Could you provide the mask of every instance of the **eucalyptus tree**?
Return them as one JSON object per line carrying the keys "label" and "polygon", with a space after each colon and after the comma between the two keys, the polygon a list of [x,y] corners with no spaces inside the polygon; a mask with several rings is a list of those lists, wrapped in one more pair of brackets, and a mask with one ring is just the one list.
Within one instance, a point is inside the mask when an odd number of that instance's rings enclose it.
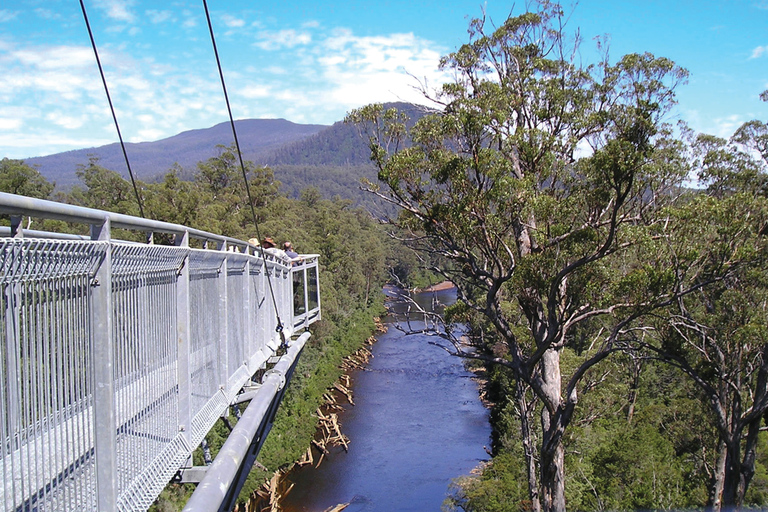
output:
{"label": "eucalyptus tree", "polygon": [[[709,499],[714,509],[744,505],[751,480],[754,475],[759,432],[768,409],[768,175],[765,123],[752,121],[742,126],[729,141],[708,135],[699,135],[694,142],[694,161],[700,181],[706,189],[673,212],[670,219],[673,229],[670,266],[676,268],[677,282],[683,287],[708,279],[713,283],[691,295],[679,297],[674,308],[659,319],[660,345],[652,348],[691,377],[713,417],[719,440]],[[692,254],[699,263],[695,266],[680,263],[680,258],[690,261]]]}
{"label": "eucalyptus tree", "polygon": [[53,191],[54,185],[41,175],[37,169],[27,164],[22,160],[4,158],[0,160],[0,191],[31,197],[47,199]]}
{"label": "eucalyptus tree", "polygon": [[[205,197],[199,217],[207,229],[232,236],[247,238],[255,236],[251,212],[246,191],[245,181],[235,145],[217,145],[218,154],[205,161],[198,162],[195,174],[195,183],[199,185],[198,192]],[[274,173],[270,168],[257,166],[252,161],[244,161],[244,166],[254,210],[258,216],[261,210],[267,208],[278,196],[280,183],[274,179]]]}
{"label": "eucalyptus tree", "polygon": [[[76,204],[87,207],[134,215],[139,215],[138,203],[130,182],[124,179],[119,173],[104,167],[99,163],[99,158],[90,154],[88,164],[78,164],[76,174],[83,185],[75,185],[69,195],[69,199]],[[139,182],[139,189],[143,188],[144,184]]]}
{"label": "eucalyptus tree", "polygon": [[[580,63],[578,35],[566,34],[564,13],[559,6],[543,0],[536,11],[512,17],[488,34],[485,19],[471,21],[470,42],[441,60],[443,69],[452,73],[455,79],[428,96],[439,105],[410,128],[402,114],[373,104],[352,112],[347,118],[369,136],[371,152],[381,184],[370,184],[368,189],[400,208],[399,217],[390,221],[410,234],[405,242],[418,251],[429,254],[435,271],[456,284],[461,302],[489,320],[505,349],[487,357],[532,391],[541,406],[537,453],[527,452],[529,494],[534,510],[561,511],[566,508],[563,436],[574,415],[583,378],[592,367],[622,347],[634,321],[649,310],[669,302],[670,269],[654,267],[652,251],[663,226],[655,214],[670,198],[684,171],[661,123],[674,101],[674,88],[686,78],[686,72],[669,60],[648,54],[630,54],[611,64],[606,53],[594,66]],[[579,363],[567,369],[560,363],[564,350],[573,350]],[[575,331],[590,324],[593,341],[584,345]],[[525,430],[528,414],[520,414],[523,442],[532,442]],[[641,252],[648,249],[642,260],[624,257],[629,251]]]}

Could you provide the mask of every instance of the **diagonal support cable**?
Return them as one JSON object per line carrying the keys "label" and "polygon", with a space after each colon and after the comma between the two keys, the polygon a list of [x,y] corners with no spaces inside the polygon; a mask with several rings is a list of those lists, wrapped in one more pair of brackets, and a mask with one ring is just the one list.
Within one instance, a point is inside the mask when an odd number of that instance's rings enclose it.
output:
{"label": "diagonal support cable", "polygon": [[92,46],[99,70],[116,129],[131,181],[138,205],[141,217],[145,218],[143,207],[136,183],[128,158],[126,149],[109,91],[105,76],[89,21],[83,0],[80,0],[81,8]]}
{"label": "diagonal support cable", "polygon": [[[209,29],[211,40],[226,104],[229,116],[232,131],[246,190],[248,202],[256,232],[257,238],[262,240],[259,230],[258,224],[248,179],[238,139],[234,120],[222,68],[216,43],[212,24],[207,3],[207,1],[203,0],[203,4]],[[284,346],[286,341],[278,309],[270,275],[268,271],[266,273],[269,290],[274,307],[277,321],[276,333],[278,332]],[[260,243],[259,248],[266,265],[265,251],[263,247]]]}

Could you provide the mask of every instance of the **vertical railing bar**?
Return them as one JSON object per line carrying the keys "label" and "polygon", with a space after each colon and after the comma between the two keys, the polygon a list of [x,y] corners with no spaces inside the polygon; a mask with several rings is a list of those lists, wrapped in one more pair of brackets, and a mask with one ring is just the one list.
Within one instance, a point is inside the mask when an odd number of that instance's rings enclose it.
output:
{"label": "vertical railing bar", "polygon": [[[178,428],[182,431],[182,435],[186,442],[186,446],[190,448],[191,416],[190,407],[191,403],[190,362],[190,275],[190,255],[187,251],[177,282],[177,347],[178,351],[177,380],[179,392],[178,399]],[[189,232],[184,232],[182,236],[177,235],[176,245],[183,248],[189,248]]]}
{"label": "vertical railing bar", "polygon": [[[242,352],[238,354],[240,357],[237,363],[241,365],[248,361],[248,355],[252,354],[252,335],[254,324],[252,315],[251,292],[251,285],[252,281],[251,270],[251,256],[247,256],[243,272],[242,288],[243,294],[243,306],[242,313],[243,317],[242,344],[241,348]],[[248,254],[248,249],[245,253]]]}
{"label": "vertical railing bar", "polygon": [[[130,397],[125,396],[124,388],[125,382],[131,371],[132,361],[130,344],[125,341],[133,335],[132,329],[134,320],[129,307],[130,297],[130,288],[125,270],[126,265],[121,260],[125,258],[125,253],[121,247],[113,246],[113,270],[119,267],[120,273],[116,276],[113,271],[113,286],[112,295],[115,302],[114,310],[116,311],[114,328],[115,334],[114,345],[115,363],[116,429],[121,429],[122,435],[115,440],[120,443],[118,451],[118,457],[122,458],[126,456],[124,439],[125,435],[122,429],[125,420],[124,415],[126,403],[130,402]],[[122,487],[118,460],[116,467],[118,477],[117,484],[117,493]]]}
{"label": "vertical railing bar", "polygon": [[37,291],[36,295],[35,308],[37,312],[37,319],[36,331],[38,356],[35,369],[38,416],[35,437],[39,445],[39,450],[34,453],[43,455],[37,457],[39,466],[38,479],[35,492],[39,500],[47,500],[46,483],[46,472],[50,454],[49,447],[45,436],[48,411],[46,406],[48,391],[44,378],[42,368],[50,364],[49,358],[50,354],[47,348],[47,328],[49,319],[47,311],[48,291],[48,278],[42,277],[36,287]]}
{"label": "vertical railing bar", "polygon": [[[7,368],[7,364],[0,364],[0,397],[0,432],[3,440],[12,438],[7,428],[8,422],[8,416],[7,412],[10,401],[7,396],[8,391]],[[8,316],[11,309],[7,298],[8,284],[0,285],[0,307],[2,307],[4,322],[4,331],[5,341],[3,353],[6,354],[10,352],[8,345],[12,338],[8,336]],[[13,451],[12,445],[7,448],[9,454],[7,456],[4,447],[2,457],[2,469],[3,501],[4,509],[8,509],[8,503],[7,482],[12,481],[12,472],[9,476],[8,465],[11,462],[10,455]],[[8,248],[6,244],[3,244],[3,256],[7,255]]]}
{"label": "vertical railing bar", "polygon": [[228,381],[227,369],[228,365],[229,337],[229,314],[228,305],[229,299],[228,295],[229,279],[229,263],[230,253],[226,251],[225,245],[219,250],[223,250],[225,256],[222,263],[222,271],[218,274],[217,278],[219,285],[217,286],[219,294],[219,317],[221,321],[219,328],[219,340],[217,353],[218,361],[218,365],[217,378],[220,389],[225,389]]}
{"label": "vertical railing bar", "polygon": [[33,440],[33,450],[30,451],[33,462],[34,471],[30,486],[30,490],[35,493],[40,490],[42,463],[37,455],[41,444],[40,425],[42,412],[39,385],[40,377],[36,367],[40,360],[42,347],[40,340],[39,316],[41,312],[38,305],[40,301],[37,283],[30,280],[30,288],[28,309],[28,327],[30,339],[29,380],[29,403],[31,419],[27,426],[28,438]]}
{"label": "vertical railing bar", "polygon": [[[51,423],[50,430],[51,444],[53,448],[52,467],[51,475],[58,477],[57,468],[61,467],[61,462],[64,458],[62,451],[67,447],[61,441],[62,429],[64,424],[62,420],[65,412],[61,398],[61,392],[65,375],[63,362],[64,354],[63,338],[60,331],[62,323],[62,317],[61,312],[63,296],[61,291],[62,283],[66,275],[65,271],[52,280],[53,296],[51,300],[51,309],[50,344],[54,361],[53,365],[56,370],[56,375],[51,380],[54,386],[50,393],[50,413]],[[64,488],[52,488],[51,503],[60,502],[64,498]],[[61,268],[67,268],[66,259],[62,256]]]}
{"label": "vertical railing bar", "polygon": [[[71,364],[75,339],[68,328],[70,315],[71,299],[74,295],[76,274],[66,278],[62,287],[63,299],[59,312],[59,335],[62,341],[62,368],[63,380],[58,399],[61,407],[70,411],[64,413],[61,418],[63,427],[60,434],[59,441],[68,451],[62,454],[59,464],[63,465],[65,461],[70,459],[78,453],[76,445],[71,440],[70,434],[71,426],[68,417],[76,418],[77,416],[72,409],[73,402],[72,383],[73,369]],[[63,497],[64,502],[69,509],[74,507],[72,492],[72,485],[67,485],[64,490]],[[70,399],[67,404],[67,391],[69,391]]]}
{"label": "vertical railing bar", "polygon": [[[40,375],[38,381],[42,387],[41,391],[43,396],[41,403],[43,410],[41,425],[42,463],[43,467],[41,481],[46,503],[52,498],[49,493],[45,492],[49,475],[53,476],[54,471],[49,470],[56,467],[51,462],[51,452],[56,449],[51,440],[53,426],[53,405],[51,401],[51,379],[45,382],[47,375],[43,375],[42,367],[36,372]],[[43,355],[42,360],[48,363],[50,369],[58,372],[54,363],[51,344],[50,331],[53,326],[50,309],[52,298],[51,286],[53,281],[49,278],[43,278],[41,282],[43,290],[42,299],[45,305],[41,307],[43,318],[42,330],[41,334]]]}
{"label": "vertical railing bar", "polygon": [[[131,262],[128,266],[126,274],[128,292],[126,298],[126,308],[131,315],[131,335],[125,339],[125,344],[132,347],[132,366],[129,370],[128,377],[125,381],[126,391],[124,395],[126,399],[126,410],[139,399],[139,394],[143,388],[142,349],[145,342],[143,328],[144,319],[141,309],[141,271],[135,264]],[[131,433],[138,425],[136,419],[127,413],[124,420],[126,428],[125,441],[126,463],[130,466],[140,466],[141,459],[141,442],[136,439],[131,439]],[[125,253],[132,261],[137,255],[131,250]],[[120,488],[125,488],[126,480],[124,476]]]}
{"label": "vertical railing bar", "polygon": [[[126,370],[124,381],[125,390],[122,394],[125,402],[123,424],[125,428],[123,435],[123,447],[125,463],[129,465],[139,465],[140,457],[140,444],[132,439],[129,433],[135,426],[135,420],[127,412],[131,404],[136,402],[141,382],[141,352],[143,340],[142,335],[142,317],[138,306],[140,298],[140,275],[135,265],[131,262],[136,256],[133,250],[125,250],[125,256],[128,260],[126,264],[124,301],[125,309],[128,314],[128,334],[123,340],[123,345],[126,352],[130,349],[130,366]],[[122,476],[120,484],[120,490],[125,488],[125,476]]]}
{"label": "vertical railing bar", "polygon": [[[62,301],[63,297],[61,292],[62,280],[66,274],[62,273],[52,280],[53,292],[52,302],[50,335],[51,339],[50,344],[54,361],[53,365],[56,369],[56,374],[53,379],[50,379],[54,386],[50,393],[51,406],[50,415],[52,424],[51,428],[53,453],[51,474],[58,478],[57,468],[61,467],[60,463],[63,459],[63,451],[66,447],[61,441],[62,420],[65,412],[60,395],[65,377],[63,365],[63,353],[65,349],[62,343],[64,339],[60,334]],[[63,488],[57,487],[52,490],[52,503],[60,502],[63,497]],[[62,257],[63,262],[59,264],[64,268],[69,267]]]}
{"label": "vertical railing bar", "polygon": [[[28,427],[31,423],[29,399],[28,383],[30,380],[30,372],[28,368],[31,363],[31,355],[29,351],[31,347],[28,330],[28,317],[25,313],[27,309],[27,301],[28,293],[26,289],[28,285],[26,280],[22,280],[23,286],[21,294],[21,306],[20,315],[21,335],[19,341],[21,342],[20,353],[23,362],[21,368],[21,381],[20,385],[22,409],[23,409],[22,422],[19,427],[20,443],[25,439],[28,441]],[[30,483],[23,476],[23,469],[21,482],[22,492],[22,498],[30,493]],[[31,456],[29,448],[26,452],[26,468],[32,468]]]}
{"label": "vertical railing bar", "polygon": [[[93,400],[88,398],[93,396],[89,389],[89,379],[84,368],[89,368],[91,355],[88,349],[88,341],[90,337],[90,327],[86,320],[90,317],[90,311],[88,307],[88,293],[90,286],[90,275],[86,274],[80,277],[78,289],[80,290],[75,305],[73,328],[81,334],[77,339],[77,357],[73,362],[76,368],[75,377],[76,396],[80,400],[84,400],[83,409],[84,416],[77,424],[73,434],[78,441],[79,447],[76,453],[86,453],[90,451],[92,439],[92,420],[85,415],[89,410],[93,415]],[[79,494],[80,501],[84,504],[89,496],[95,491],[94,472],[89,472],[90,479],[81,487]]]}
{"label": "vertical railing bar", "polygon": [[[141,305],[142,293],[142,269],[132,262],[128,267],[128,271],[126,276],[129,292],[126,299],[126,307],[132,316],[131,324],[132,333],[130,337],[126,338],[125,343],[133,347],[133,366],[129,372],[130,377],[126,381],[127,391],[125,395],[127,400],[126,409],[133,403],[141,403],[139,397],[144,388],[145,383],[142,365],[142,352],[145,342],[143,324],[146,319],[143,314]],[[126,462],[129,466],[142,466],[142,443],[137,439],[132,439],[129,433],[138,427],[138,420],[127,413],[124,421],[126,426],[125,440]],[[132,250],[126,253],[132,259],[136,258],[136,253]],[[125,487],[126,481],[122,481],[121,489]]]}
{"label": "vertical railing bar", "polygon": [[304,329],[306,330],[309,325],[309,313],[310,309],[309,304],[309,285],[307,277],[308,275],[306,264],[302,269],[303,284],[304,298]]}
{"label": "vertical railing bar", "polygon": [[97,464],[95,450],[96,431],[95,426],[96,417],[95,400],[94,398],[96,385],[94,376],[89,374],[88,370],[94,365],[94,354],[91,348],[90,341],[93,336],[93,328],[89,320],[94,315],[90,303],[90,293],[91,283],[87,281],[83,283],[84,289],[89,291],[81,297],[81,305],[82,309],[90,314],[81,317],[81,326],[86,334],[81,340],[81,349],[86,358],[83,364],[83,377],[82,381],[83,389],[83,395],[90,398],[89,407],[86,409],[90,411],[90,417],[83,423],[82,427],[86,433],[86,438],[88,442],[87,450],[93,447],[94,451],[93,460],[93,470],[91,474],[92,493],[91,500],[94,504],[98,506],[98,485]]}
{"label": "vertical railing bar", "polygon": [[[13,502],[15,506],[16,484],[16,467],[14,454],[15,432],[20,425],[20,409],[21,399],[19,385],[19,380],[21,372],[19,348],[20,324],[20,307],[19,302],[20,298],[19,289],[22,283],[16,278],[11,280],[6,287],[6,299],[8,303],[5,311],[6,319],[6,334],[7,344],[5,352],[7,373],[7,388],[6,392],[7,398],[7,421],[10,428],[8,434],[11,439],[10,461],[13,486]],[[14,253],[22,251],[14,245],[10,250]]]}
{"label": "vertical railing bar", "polygon": [[[62,274],[56,278],[54,290],[53,308],[52,312],[53,316],[51,331],[52,340],[51,344],[55,361],[54,365],[57,372],[54,380],[55,388],[52,392],[51,397],[52,408],[51,413],[53,425],[53,440],[52,444],[54,448],[53,466],[54,471],[50,472],[58,477],[56,469],[60,467],[65,457],[63,451],[67,447],[61,440],[65,411],[61,393],[64,387],[65,374],[64,361],[65,353],[64,338],[61,333],[62,319],[61,308],[65,305],[61,302],[65,299],[61,289],[66,274]],[[52,490],[60,503],[64,496],[64,488],[57,488]],[[61,263],[64,268],[69,267]]]}
{"label": "vertical railing bar", "polygon": [[92,238],[108,242],[102,262],[96,274],[96,281],[92,289],[92,330],[91,334],[94,406],[93,414],[97,491],[97,505],[99,511],[116,511],[117,495],[117,464],[115,390],[114,375],[114,348],[112,278],[112,244],[110,240],[110,222],[107,217],[102,225],[92,225]]}
{"label": "vertical railing bar", "polygon": [[[82,436],[79,419],[80,415],[77,406],[80,402],[79,381],[77,367],[79,339],[75,320],[77,316],[77,308],[80,294],[82,275],[78,274],[71,278],[71,295],[65,310],[66,337],[71,340],[70,351],[66,372],[69,380],[68,388],[71,404],[71,412],[75,421],[69,427],[65,433],[65,444],[69,446],[72,454],[83,453]],[[87,482],[81,481],[71,487],[68,504],[73,508],[77,507],[80,488],[86,486]]]}

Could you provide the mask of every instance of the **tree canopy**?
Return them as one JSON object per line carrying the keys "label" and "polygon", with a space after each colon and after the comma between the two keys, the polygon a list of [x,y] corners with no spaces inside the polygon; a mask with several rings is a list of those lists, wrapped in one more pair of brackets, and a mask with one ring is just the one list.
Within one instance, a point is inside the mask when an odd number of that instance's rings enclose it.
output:
{"label": "tree canopy", "polygon": [[[674,104],[675,89],[686,80],[687,72],[668,59],[647,53],[626,55],[612,63],[605,52],[598,63],[581,63],[578,34],[566,33],[566,16],[558,5],[543,0],[530,12],[511,17],[488,33],[485,18],[471,21],[470,42],[441,61],[455,79],[427,96],[437,107],[410,128],[403,113],[374,104],[353,111],[348,117],[368,140],[380,183],[367,185],[370,191],[401,209],[391,223],[404,233],[405,243],[428,257],[432,269],[457,285],[461,304],[448,313],[441,335],[453,342],[456,354],[484,360],[509,373],[511,389],[505,394],[515,405],[531,509],[566,510],[566,446],[580,401],[602,381],[594,376],[617,353],[653,359],[654,342],[672,322],[666,314],[695,302],[708,309],[707,297],[749,268],[762,272],[762,206],[731,195],[741,191],[762,194],[765,172],[749,151],[761,151],[765,129],[759,122],[743,126],[731,143],[702,135],[692,149],[663,120]],[[450,321],[472,322],[480,352],[466,352],[454,337]],[[710,193],[705,199],[686,193],[685,184],[692,169],[696,169]],[[758,295],[740,299],[743,304],[762,303]],[[761,414],[752,406],[750,419]],[[737,503],[728,494],[725,503]]]}

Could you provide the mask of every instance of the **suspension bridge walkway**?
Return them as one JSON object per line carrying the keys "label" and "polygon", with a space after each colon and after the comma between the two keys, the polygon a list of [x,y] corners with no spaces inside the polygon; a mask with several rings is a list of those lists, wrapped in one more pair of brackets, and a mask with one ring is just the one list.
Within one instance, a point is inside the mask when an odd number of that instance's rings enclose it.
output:
{"label": "suspension bridge walkway", "polygon": [[[145,511],[171,479],[200,483],[185,511],[229,509],[268,431],[302,348],[309,337],[308,326],[320,318],[318,256],[308,255],[291,265],[242,241],[174,224],[0,193],[0,213],[11,217],[10,227],[0,228],[0,329],[3,333],[0,360],[0,499],[4,511]],[[191,455],[218,419],[230,413],[232,405],[248,401],[248,406],[211,466],[193,467]],[[82,224],[83,235],[35,231],[22,227],[27,217]],[[121,241],[122,230],[142,233],[148,243]],[[160,236],[170,244],[152,243]]]}

